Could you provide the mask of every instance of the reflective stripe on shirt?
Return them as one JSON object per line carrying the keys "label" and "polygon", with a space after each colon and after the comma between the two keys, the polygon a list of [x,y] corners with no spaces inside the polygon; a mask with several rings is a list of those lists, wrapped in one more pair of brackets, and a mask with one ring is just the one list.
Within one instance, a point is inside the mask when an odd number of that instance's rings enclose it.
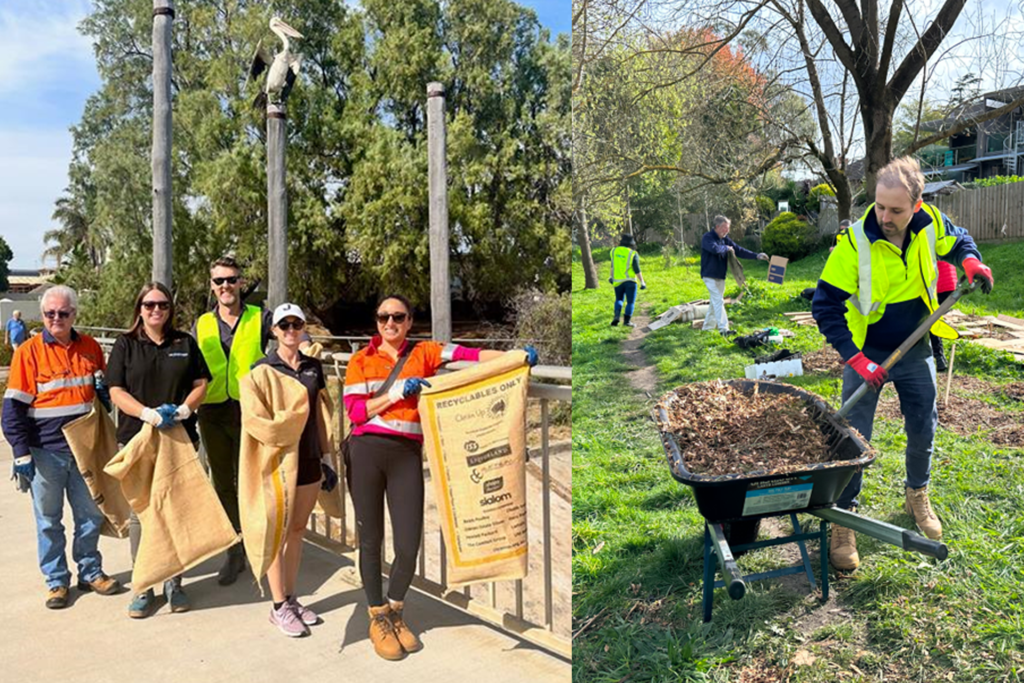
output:
{"label": "reflective stripe on shirt", "polygon": [[90,412],[92,408],[92,402],[49,408],[30,408],[28,411],[28,416],[35,419],[45,419],[86,414]]}
{"label": "reflective stripe on shirt", "polygon": [[95,380],[93,375],[85,376],[60,378],[48,382],[37,384],[37,392],[41,393],[52,390],[62,388],[93,385]]}

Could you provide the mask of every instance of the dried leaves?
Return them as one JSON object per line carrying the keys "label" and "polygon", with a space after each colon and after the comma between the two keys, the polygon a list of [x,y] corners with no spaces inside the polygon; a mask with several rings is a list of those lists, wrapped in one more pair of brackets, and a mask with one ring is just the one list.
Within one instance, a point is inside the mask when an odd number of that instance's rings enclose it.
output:
{"label": "dried leaves", "polygon": [[777,473],[801,470],[807,465],[828,460],[828,444],[812,415],[810,407],[796,396],[754,392],[753,396],[747,396],[737,389],[721,382],[707,382],[684,385],[664,396],[659,405],[667,414],[668,422],[660,427],[675,436],[688,470],[696,474],[726,475],[754,472]]}
{"label": "dried leaves", "polygon": [[844,364],[840,355],[834,349],[830,344],[821,350],[803,354],[803,367],[805,374],[812,373],[816,373],[827,374],[836,377],[841,377],[843,373],[843,368]]}

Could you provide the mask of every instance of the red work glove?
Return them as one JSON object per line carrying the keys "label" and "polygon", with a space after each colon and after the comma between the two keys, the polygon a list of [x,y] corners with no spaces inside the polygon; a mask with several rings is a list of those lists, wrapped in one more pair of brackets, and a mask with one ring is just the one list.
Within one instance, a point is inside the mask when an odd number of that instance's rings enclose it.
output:
{"label": "red work glove", "polygon": [[847,361],[847,365],[851,366],[854,370],[877,390],[880,390],[884,382],[888,375],[887,371],[880,365],[873,362],[861,352]]}
{"label": "red work glove", "polygon": [[969,257],[962,262],[962,266],[967,276],[969,283],[973,283],[975,275],[982,277],[981,287],[984,294],[990,293],[994,284],[994,279],[991,270],[977,259],[973,257]]}

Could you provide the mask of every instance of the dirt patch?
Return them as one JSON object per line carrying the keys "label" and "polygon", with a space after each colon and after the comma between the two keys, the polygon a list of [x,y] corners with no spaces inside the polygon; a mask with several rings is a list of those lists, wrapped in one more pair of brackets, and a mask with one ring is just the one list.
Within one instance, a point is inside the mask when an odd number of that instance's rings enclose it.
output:
{"label": "dirt patch", "polygon": [[662,398],[659,406],[668,414],[668,422],[661,428],[674,434],[685,457],[685,465],[692,473],[721,475],[761,471],[782,472],[802,469],[809,464],[825,461],[829,457],[827,442],[814,419],[810,407],[801,399],[794,395],[758,393],[748,396],[733,387],[717,381],[687,384],[674,390]]}
{"label": "dirt patch", "polygon": [[[962,436],[975,436],[981,431],[988,432],[984,437],[996,445],[1018,448],[1024,447],[1024,415],[1018,411],[1000,410],[981,399],[980,396],[1000,395],[1014,401],[1024,401],[1024,381],[1001,386],[972,377],[953,375],[948,405],[945,400],[945,376],[939,379],[939,395],[937,403],[939,424]],[[883,388],[876,412],[877,416],[898,421],[903,420],[897,393],[890,383]]]}
{"label": "dirt patch", "polygon": [[840,355],[830,345],[821,350],[802,354],[804,373],[826,374],[835,377],[842,377],[844,364]]}
{"label": "dirt patch", "polygon": [[632,320],[637,326],[631,329],[630,337],[622,345],[623,357],[627,364],[637,369],[627,373],[626,377],[632,387],[639,392],[643,392],[649,395],[657,389],[657,370],[649,364],[642,348],[646,335],[640,330],[649,323],[648,317],[643,315],[635,315]]}

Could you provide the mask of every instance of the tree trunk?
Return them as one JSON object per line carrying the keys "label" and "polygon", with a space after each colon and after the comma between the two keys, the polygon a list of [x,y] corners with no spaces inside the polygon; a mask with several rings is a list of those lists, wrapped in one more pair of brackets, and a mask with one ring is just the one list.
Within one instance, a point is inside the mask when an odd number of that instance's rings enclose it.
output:
{"label": "tree trunk", "polygon": [[585,208],[581,201],[580,217],[581,215],[580,238],[580,243],[582,255],[582,262],[585,279],[585,289],[598,289],[598,281],[596,268],[592,258],[590,240]]}
{"label": "tree trunk", "polygon": [[892,160],[892,142],[891,131],[894,107],[890,102],[869,102],[862,105],[862,115],[865,134],[866,150],[865,162],[864,189],[869,202],[874,201],[877,178],[877,173]]}

